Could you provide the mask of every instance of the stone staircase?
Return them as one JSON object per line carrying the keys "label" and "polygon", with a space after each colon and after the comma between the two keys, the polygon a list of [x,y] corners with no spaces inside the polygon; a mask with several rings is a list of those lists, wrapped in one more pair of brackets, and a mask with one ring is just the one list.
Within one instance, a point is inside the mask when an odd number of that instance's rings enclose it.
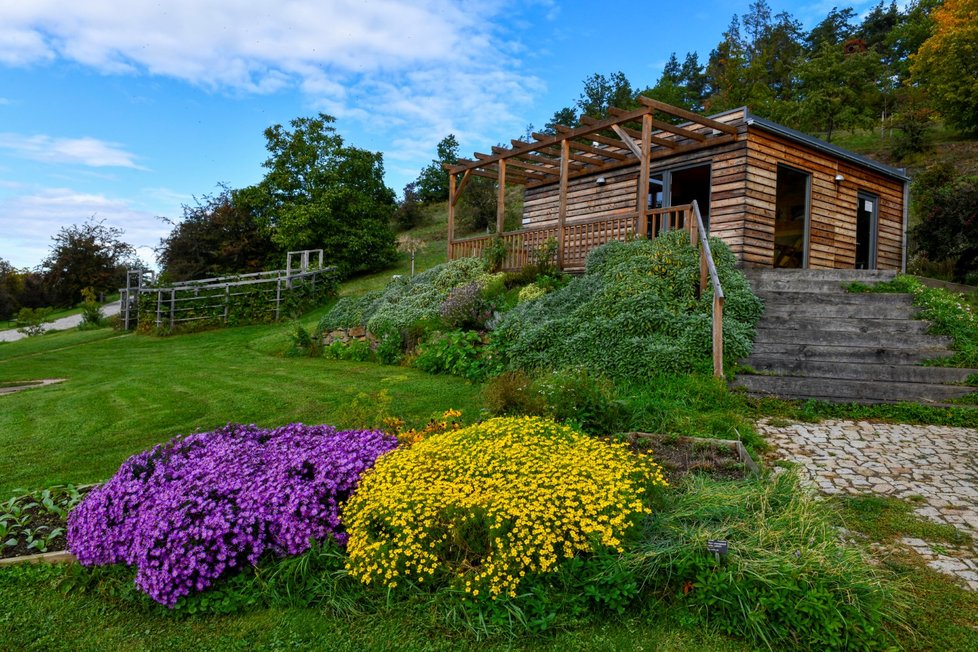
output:
{"label": "stone staircase", "polygon": [[868,284],[890,280],[896,273],[885,271],[829,270],[745,270],[755,292],[765,302],[765,311],[759,323],[753,354],[742,362],[758,373],[738,375],[732,385],[746,388],[752,395],[845,402],[878,403],[909,401],[935,405],[977,391],[978,388],[952,384],[960,383],[977,370],[920,366],[923,360],[951,355],[949,339],[926,334],[928,323],[914,318],[916,311],[908,294],[847,293],[845,286],[856,281]]}

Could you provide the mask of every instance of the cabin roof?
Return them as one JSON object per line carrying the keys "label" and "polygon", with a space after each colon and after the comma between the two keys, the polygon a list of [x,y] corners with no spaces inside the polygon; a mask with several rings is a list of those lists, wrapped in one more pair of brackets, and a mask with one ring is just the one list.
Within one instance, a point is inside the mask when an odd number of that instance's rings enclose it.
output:
{"label": "cabin roof", "polygon": [[[827,142],[799,131],[760,117],[752,114],[747,106],[740,109],[744,112],[745,122],[748,127],[757,127],[784,137],[822,152],[873,170],[880,173],[907,182],[909,178],[904,169],[892,167]],[[719,116],[710,116],[714,118]]]}

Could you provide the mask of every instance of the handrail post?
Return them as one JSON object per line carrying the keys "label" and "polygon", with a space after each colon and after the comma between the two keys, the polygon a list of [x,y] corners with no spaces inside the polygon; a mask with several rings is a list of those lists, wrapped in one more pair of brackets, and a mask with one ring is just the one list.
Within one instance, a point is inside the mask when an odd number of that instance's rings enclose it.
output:
{"label": "handrail post", "polygon": [[455,207],[456,199],[456,180],[455,173],[449,171],[448,223],[447,228],[448,232],[447,236],[447,257],[449,261],[453,260],[454,238]]}
{"label": "handrail post", "polygon": [[561,145],[561,151],[559,177],[557,234],[557,269],[564,270],[565,238],[565,225],[568,208],[568,187],[570,168],[570,147],[567,140],[562,140]]}
{"label": "handrail post", "polygon": [[713,303],[712,326],[712,337],[713,371],[714,376],[718,378],[723,377],[723,315],[724,297],[715,292]]}

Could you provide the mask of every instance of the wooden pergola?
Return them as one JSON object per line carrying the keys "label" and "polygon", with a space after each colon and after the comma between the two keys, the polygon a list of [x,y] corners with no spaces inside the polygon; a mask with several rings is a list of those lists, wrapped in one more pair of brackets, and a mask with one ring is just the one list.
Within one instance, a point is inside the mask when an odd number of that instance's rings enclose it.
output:
{"label": "wooden pergola", "polygon": [[[479,253],[493,235],[455,240],[455,208],[467,185],[476,176],[494,179],[498,184],[496,234],[523,243],[553,238],[557,241],[557,265],[563,269],[565,247],[569,245],[566,230],[569,180],[637,165],[639,169],[635,194],[635,210],[609,217],[588,230],[589,241],[600,244],[626,232],[640,236],[648,232],[649,216],[658,210],[649,208],[649,169],[652,161],[730,142],[737,138],[735,127],[644,96],[639,96],[640,107],[629,110],[610,108],[608,118],[598,119],[584,116],[577,128],[558,126],[556,135],[533,133],[534,143],[513,139],[511,148],[493,147],[491,154],[475,153],[473,160],[464,159],[446,167],[449,174],[448,253],[450,259]],[[504,233],[505,194],[507,183],[514,183],[529,188],[558,184],[559,198],[556,229],[526,229]],[[666,116],[684,121],[679,126],[661,117]]]}

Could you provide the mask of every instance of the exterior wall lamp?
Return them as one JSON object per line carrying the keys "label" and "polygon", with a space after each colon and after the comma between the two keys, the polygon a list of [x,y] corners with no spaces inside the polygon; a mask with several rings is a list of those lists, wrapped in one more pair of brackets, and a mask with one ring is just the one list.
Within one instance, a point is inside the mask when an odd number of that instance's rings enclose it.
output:
{"label": "exterior wall lamp", "polygon": [[595,183],[600,186],[602,186],[606,184],[606,180],[604,176],[600,176],[596,178]]}

